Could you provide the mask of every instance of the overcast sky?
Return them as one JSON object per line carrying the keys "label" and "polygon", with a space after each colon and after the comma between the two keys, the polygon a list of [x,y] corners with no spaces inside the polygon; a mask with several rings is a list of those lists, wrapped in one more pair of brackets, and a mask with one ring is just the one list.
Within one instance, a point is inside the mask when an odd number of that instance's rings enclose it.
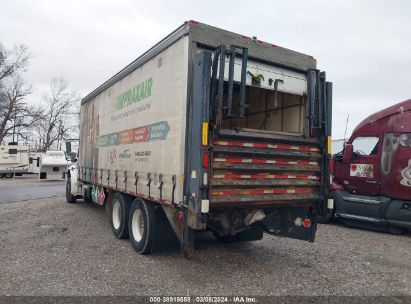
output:
{"label": "overcast sky", "polygon": [[314,56],[317,60],[319,69],[327,71],[327,78],[334,83],[333,106],[333,138],[343,138],[346,116],[350,114],[348,133],[363,119],[370,114],[398,102],[411,98],[411,1],[235,1],[231,4],[227,1],[159,1],[103,0],[53,1],[49,0],[35,1],[14,0],[2,2],[0,13],[0,43],[7,47],[22,43],[29,46],[32,57],[26,79],[33,84],[35,91],[32,99],[39,98],[53,77],[63,77],[83,96],[98,86],[186,20],[192,19],[269,42]]}

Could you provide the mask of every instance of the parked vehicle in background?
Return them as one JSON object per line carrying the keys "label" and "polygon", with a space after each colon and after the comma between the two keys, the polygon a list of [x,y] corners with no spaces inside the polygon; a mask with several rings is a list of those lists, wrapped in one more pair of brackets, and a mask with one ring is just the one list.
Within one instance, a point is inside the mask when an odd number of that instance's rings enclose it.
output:
{"label": "parked vehicle in background", "polygon": [[19,145],[16,143],[11,143],[8,145],[0,145],[0,177],[12,178],[15,175],[20,175],[24,173],[27,173],[29,164],[28,151],[28,147],[24,145]]}
{"label": "parked vehicle in background", "polygon": [[[262,239],[264,233],[310,241],[314,241],[317,225],[317,216],[325,210],[329,185],[329,163],[331,124],[331,83],[326,82],[325,73],[318,70],[313,57],[271,44],[193,21],[188,21],[83,99],[81,104],[80,145],[77,166],[71,165],[68,172],[67,201],[72,204],[79,196],[101,205],[109,204],[113,234],[119,238],[130,236],[130,242],[136,251],[143,254],[151,252],[165,242],[167,227],[171,227],[181,244],[186,257],[193,256],[195,231],[210,229],[218,239],[225,241]],[[69,144],[66,152],[72,152]]]}
{"label": "parked vehicle in background", "polygon": [[362,121],[355,129],[342,151],[333,156],[333,174],[334,178],[332,188],[335,206],[335,216],[340,218],[345,222],[352,225],[371,226],[387,229],[394,233],[399,233],[407,229],[411,229],[411,100],[407,100],[373,114]]}
{"label": "parked vehicle in background", "polygon": [[64,179],[66,174],[67,168],[67,163],[66,156],[64,151],[48,151],[45,153],[40,155],[39,179]]}

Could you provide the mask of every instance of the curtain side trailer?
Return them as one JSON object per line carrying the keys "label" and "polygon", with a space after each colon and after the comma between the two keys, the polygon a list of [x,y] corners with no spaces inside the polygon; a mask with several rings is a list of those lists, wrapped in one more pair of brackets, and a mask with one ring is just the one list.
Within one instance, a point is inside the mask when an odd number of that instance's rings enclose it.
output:
{"label": "curtain side trailer", "polygon": [[[263,232],[314,242],[318,216],[326,212],[329,183],[329,165],[331,133],[331,108],[332,84],[326,81],[325,73],[316,69],[316,60],[310,56],[190,20],[185,23],[82,100],[81,113],[79,154],[68,170],[67,201],[74,202],[79,196],[110,208],[112,231],[119,238],[129,236],[134,249],[140,253],[150,253],[161,243],[165,243],[167,226],[175,234],[186,257],[193,256],[195,231],[210,229],[218,239],[225,241],[262,239]],[[71,152],[69,144],[66,152]]]}

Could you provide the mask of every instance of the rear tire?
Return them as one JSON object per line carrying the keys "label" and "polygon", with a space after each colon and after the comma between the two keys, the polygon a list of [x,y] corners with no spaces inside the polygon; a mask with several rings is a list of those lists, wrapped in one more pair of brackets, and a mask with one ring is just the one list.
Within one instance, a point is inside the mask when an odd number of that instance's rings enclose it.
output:
{"label": "rear tire", "polygon": [[66,202],[72,204],[76,203],[76,196],[73,196],[71,192],[71,180],[70,176],[67,180],[66,187]]}
{"label": "rear tire", "polygon": [[12,173],[7,173],[3,175],[7,178],[13,178],[14,174]]}
{"label": "rear tire", "polygon": [[133,202],[130,208],[128,225],[129,231],[129,239],[132,246],[137,253],[143,254],[147,254],[151,253],[152,249],[153,236],[154,211],[153,206],[149,203],[143,200],[137,198]]}
{"label": "rear tire", "polygon": [[128,198],[117,192],[114,194],[110,203],[111,208],[111,224],[113,233],[116,237],[120,239],[128,237],[128,216],[130,207],[130,203]]}

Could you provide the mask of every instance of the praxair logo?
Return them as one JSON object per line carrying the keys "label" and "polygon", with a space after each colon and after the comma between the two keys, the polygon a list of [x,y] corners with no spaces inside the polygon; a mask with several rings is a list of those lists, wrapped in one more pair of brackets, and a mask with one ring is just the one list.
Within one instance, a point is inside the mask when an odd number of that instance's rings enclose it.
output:
{"label": "praxair logo", "polygon": [[119,110],[123,108],[143,100],[150,96],[151,96],[153,83],[153,79],[149,78],[136,86],[122,93],[118,96],[116,97],[115,104],[115,110]]}

